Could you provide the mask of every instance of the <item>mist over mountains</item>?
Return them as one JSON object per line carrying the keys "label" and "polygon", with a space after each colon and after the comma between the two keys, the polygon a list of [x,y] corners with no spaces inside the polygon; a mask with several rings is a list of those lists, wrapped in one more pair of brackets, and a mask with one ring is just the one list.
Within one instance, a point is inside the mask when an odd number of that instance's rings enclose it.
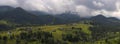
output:
{"label": "mist over mountains", "polygon": [[[4,20],[12,23],[21,24],[27,24],[25,25],[32,24],[38,24],[42,25],[47,24],[66,24],[78,22],[83,21],[85,20],[98,22],[104,24],[108,23],[109,24],[115,23],[120,21],[120,20],[114,17],[106,17],[101,14],[100,14],[96,16],[90,17],[81,17],[77,14],[71,13],[72,12],[67,12],[60,14],[55,14],[57,15],[46,13],[47,12],[35,11],[29,11],[22,9],[24,8],[18,7],[16,8],[8,6],[0,6],[0,20]],[[114,22],[115,21],[117,22]]]}
{"label": "mist over mountains", "polygon": [[65,11],[71,11],[69,12],[75,13],[80,15],[80,17],[86,17],[95,16],[99,14],[102,14],[107,17],[113,17],[120,18],[120,14],[119,16],[120,12],[120,0],[0,0],[1,3],[0,4],[1,6],[5,5],[15,7],[20,7],[26,10],[31,11],[41,11],[53,14],[59,14],[67,12]]}

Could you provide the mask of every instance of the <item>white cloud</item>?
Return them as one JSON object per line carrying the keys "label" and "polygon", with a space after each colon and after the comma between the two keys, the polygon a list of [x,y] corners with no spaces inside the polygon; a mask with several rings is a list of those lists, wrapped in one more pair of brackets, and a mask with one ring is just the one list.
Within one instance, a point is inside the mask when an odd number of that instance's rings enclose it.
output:
{"label": "white cloud", "polygon": [[99,2],[93,1],[93,4],[97,7],[103,7],[105,5],[103,3]]}
{"label": "white cloud", "polygon": [[87,9],[87,7],[83,5],[78,5],[80,6],[76,6],[76,12],[79,14],[83,14],[79,16],[81,17],[85,17],[88,16],[87,17],[92,15],[87,15],[90,14],[89,10],[90,11],[88,7]]}
{"label": "white cloud", "polygon": [[[21,5],[20,3],[20,6],[24,8],[30,10],[28,9],[37,10],[48,12],[58,13],[62,13],[66,11],[73,11],[75,6],[76,6],[73,0],[30,0],[32,1],[27,0]],[[24,5],[23,6],[23,4],[24,4]]]}
{"label": "white cloud", "polygon": [[112,13],[112,16],[116,17],[120,19],[120,2],[117,2],[116,4],[116,8],[117,8],[115,12]]}
{"label": "white cloud", "polygon": [[17,2],[14,0],[0,0],[0,5],[4,6],[5,5],[16,6],[17,6]]}
{"label": "white cloud", "polygon": [[104,16],[111,17],[116,17],[120,19],[120,2],[116,2],[116,4],[115,4],[117,9],[114,11],[108,11],[103,9],[101,10],[95,10],[91,13],[94,14],[101,14],[101,12]]}
{"label": "white cloud", "polygon": [[115,17],[120,18],[120,0],[0,0],[0,5],[6,5],[15,6],[13,7],[19,6],[27,10],[42,11],[50,13],[58,14],[63,13],[66,11],[77,12],[79,14],[81,14],[79,15],[83,17],[90,16],[95,16],[97,14],[101,14],[101,13],[105,15],[103,16],[108,16],[108,17],[112,16]]}

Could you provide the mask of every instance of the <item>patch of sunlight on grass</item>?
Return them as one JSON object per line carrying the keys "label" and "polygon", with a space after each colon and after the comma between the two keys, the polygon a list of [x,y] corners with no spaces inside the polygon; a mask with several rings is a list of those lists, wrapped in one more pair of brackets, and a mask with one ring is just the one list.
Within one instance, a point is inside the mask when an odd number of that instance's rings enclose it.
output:
{"label": "patch of sunlight on grass", "polygon": [[59,30],[56,30],[56,32],[52,32],[54,38],[58,40],[62,40],[62,36],[63,32]]}

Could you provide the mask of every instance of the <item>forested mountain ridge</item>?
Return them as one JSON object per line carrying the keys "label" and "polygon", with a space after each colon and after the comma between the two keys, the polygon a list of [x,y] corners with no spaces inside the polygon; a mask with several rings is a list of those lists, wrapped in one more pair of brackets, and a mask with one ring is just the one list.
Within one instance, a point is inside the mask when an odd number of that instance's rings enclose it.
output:
{"label": "forested mountain ridge", "polygon": [[[39,12],[35,11],[37,12],[33,11],[35,12],[30,12],[23,9],[19,7],[15,8],[7,6],[0,6],[0,12],[1,10],[0,15],[0,19],[2,20],[6,20],[14,23],[21,24],[41,24],[39,25],[48,24],[68,24],[66,23],[70,24],[68,23],[73,23],[81,21],[88,20],[99,22],[104,24],[105,22],[105,24],[108,23],[119,23],[120,20],[116,18],[112,17],[108,18],[102,15],[102,14],[88,18],[81,18],[79,15],[70,13],[71,12],[62,13],[64,14],[53,15],[43,12]],[[38,14],[40,15],[37,15]]]}
{"label": "forested mountain ridge", "polygon": [[53,19],[56,24],[56,22],[60,23],[58,22],[60,19],[55,17],[51,15],[40,15],[38,16],[28,12],[23,9],[19,7],[17,8],[3,12],[0,12],[0,19],[3,20],[7,20],[7,21],[19,24],[25,24],[23,25],[28,24],[42,24],[40,25],[47,24],[51,24],[53,21]]}

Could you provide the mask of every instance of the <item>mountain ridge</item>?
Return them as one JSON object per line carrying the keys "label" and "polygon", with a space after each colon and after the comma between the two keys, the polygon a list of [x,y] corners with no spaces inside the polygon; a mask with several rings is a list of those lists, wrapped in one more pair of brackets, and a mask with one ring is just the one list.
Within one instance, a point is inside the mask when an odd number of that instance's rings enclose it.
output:
{"label": "mountain ridge", "polygon": [[[16,7],[18,8],[15,8],[11,10],[8,9],[6,12],[0,12],[0,20],[7,20],[14,23],[21,24],[38,24],[42,25],[47,24],[66,24],[78,22],[86,20],[94,21],[99,23],[106,24],[116,24],[120,22],[120,20],[114,17],[106,17],[101,14],[99,14],[99,15],[88,18],[81,18],[79,15],[70,13],[71,12],[67,12],[62,14],[57,15],[53,15],[46,13],[42,13],[44,12],[39,13],[39,15],[34,14],[25,10],[20,7]],[[6,6],[4,7],[9,7],[7,6]]]}

